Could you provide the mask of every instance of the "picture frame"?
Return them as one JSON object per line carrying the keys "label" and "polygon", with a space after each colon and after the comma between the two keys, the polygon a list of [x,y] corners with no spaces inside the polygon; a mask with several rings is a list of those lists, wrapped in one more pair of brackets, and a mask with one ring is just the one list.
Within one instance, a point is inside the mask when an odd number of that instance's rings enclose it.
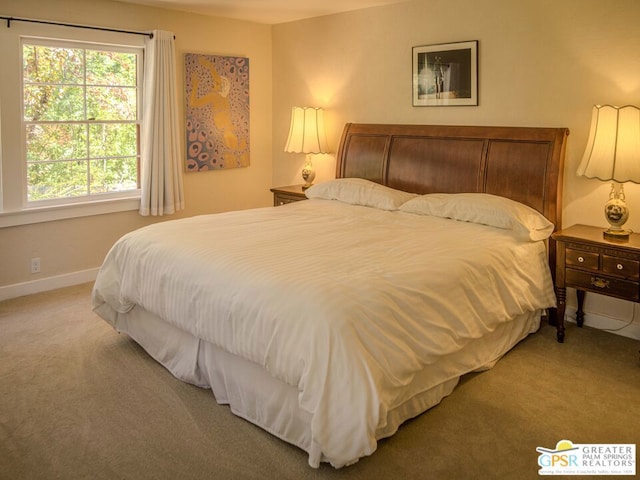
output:
{"label": "picture frame", "polygon": [[478,106],[478,40],[413,47],[413,106]]}

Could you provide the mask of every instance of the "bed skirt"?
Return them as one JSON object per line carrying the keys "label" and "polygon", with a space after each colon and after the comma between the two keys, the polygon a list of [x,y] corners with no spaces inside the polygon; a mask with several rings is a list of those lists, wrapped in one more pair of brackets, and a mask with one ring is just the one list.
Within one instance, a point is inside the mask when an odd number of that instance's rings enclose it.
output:
{"label": "bed skirt", "polygon": [[[311,414],[300,408],[298,402],[298,389],[270,375],[262,366],[227,352],[206,341],[197,338],[167,323],[155,315],[138,306],[126,313],[117,313],[104,304],[95,311],[119,332],[126,334],[143,347],[147,353],[171,372],[176,378],[203,388],[211,388],[218,404],[228,404],[234,414],[249,421],[285,441],[308,452],[310,466],[317,468],[322,461],[329,461],[312,438],[310,428]],[[423,392],[389,410],[386,420],[376,431],[377,440],[393,435],[403,422],[418,415],[436,405],[453,391],[462,374],[489,369],[507,352],[522,339],[539,328],[541,312],[537,311],[503,324],[485,337],[472,341],[461,352],[443,358],[425,368],[412,382]],[[479,369],[468,366],[483,365]]]}

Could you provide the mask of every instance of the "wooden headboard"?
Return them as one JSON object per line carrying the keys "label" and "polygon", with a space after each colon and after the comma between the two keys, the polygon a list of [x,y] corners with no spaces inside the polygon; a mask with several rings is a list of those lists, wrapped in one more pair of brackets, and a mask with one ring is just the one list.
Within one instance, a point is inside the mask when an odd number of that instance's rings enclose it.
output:
{"label": "wooden headboard", "polygon": [[565,128],[406,125],[363,124],[348,123],[344,129],[337,155],[336,178],[353,177],[365,178],[390,187],[415,193],[446,193],[483,192],[507,197],[533,207],[544,215],[560,230],[562,217],[561,207],[565,145],[569,131]]}

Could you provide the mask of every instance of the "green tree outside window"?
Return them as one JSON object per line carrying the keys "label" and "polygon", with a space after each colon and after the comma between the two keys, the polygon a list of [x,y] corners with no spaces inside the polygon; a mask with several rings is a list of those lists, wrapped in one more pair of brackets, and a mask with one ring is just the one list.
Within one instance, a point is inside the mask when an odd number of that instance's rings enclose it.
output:
{"label": "green tree outside window", "polygon": [[139,189],[138,54],[81,47],[53,46],[27,43],[23,43],[23,91],[27,173],[27,196],[29,202],[78,197]]}

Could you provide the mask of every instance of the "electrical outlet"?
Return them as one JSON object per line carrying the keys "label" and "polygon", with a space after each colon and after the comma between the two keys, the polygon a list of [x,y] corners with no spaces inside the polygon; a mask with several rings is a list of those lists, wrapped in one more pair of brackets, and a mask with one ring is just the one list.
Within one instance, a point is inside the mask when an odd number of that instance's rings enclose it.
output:
{"label": "electrical outlet", "polygon": [[41,266],[41,262],[39,257],[35,257],[31,259],[31,272],[32,274],[39,273],[40,271]]}

